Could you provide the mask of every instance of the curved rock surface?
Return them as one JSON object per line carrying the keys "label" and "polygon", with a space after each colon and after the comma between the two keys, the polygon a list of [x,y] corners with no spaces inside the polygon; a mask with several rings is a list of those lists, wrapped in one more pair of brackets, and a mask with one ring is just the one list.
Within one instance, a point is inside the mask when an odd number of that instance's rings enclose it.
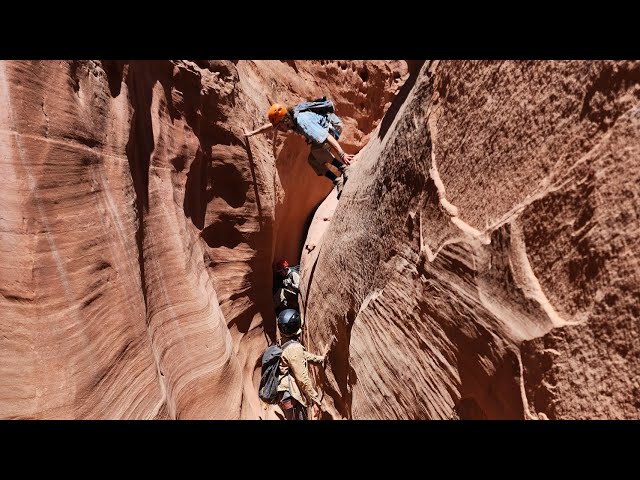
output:
{"label": "curved rock surface", "polygon": [[266,136],[252,138],[247,150],[241,130],[263,123],[268,105],[275,100],[289,103],[326,93],[336,101],[338,113],[346,119],[345,145],[353,153],[363,146],[408,73],[406,62],[200,61],[0,61],[0,148],[3,171],[0,182],[0,418],[215,418],[219,419],[256,418],[263,415],[257,396],[259,357],[275,331],[271,298],[271,262],[276,255],[299,259],[305,221],[331,188],[307,167],[305,142],[291,138],[284,152],[281,137],[274,147]]}
{"label": "curved rock surface", "polygon": [[[640,418],[640,288],[637,234],[640,228],[640,61],[496,62],[196,61],[0,61],[0,160],[4,168],[0,192],[0,418],[275,418],[274,412],[262,410],[256,394],[259,356],[275,334],[271,294],[271,263],[275,258],[302,259],[305,342],[313,352],[332,340],[328,369],[312,371],[329,407],[327,418],[419,419]],[[261,125],[270,102],[291,103],[326,94],[333,98],[346,127],[342,143],[350,153],[360,151],[339,203],[327,179],[317,178],[306,163],[307,146],[299,136],[252,137],[246,146],[241,130]]]}
{"label": "curved rock surface", "polygon": [[339,203],[330,195],[312,220],[302,260],[307,342],[313,350],[333,338],[329,365],[316,379],[325,391],[331,418],[378,419],[527,419],[640,419],[640,267],[637,242],[640,215],[640,61],[427,62],[407,82],[355,164]]}

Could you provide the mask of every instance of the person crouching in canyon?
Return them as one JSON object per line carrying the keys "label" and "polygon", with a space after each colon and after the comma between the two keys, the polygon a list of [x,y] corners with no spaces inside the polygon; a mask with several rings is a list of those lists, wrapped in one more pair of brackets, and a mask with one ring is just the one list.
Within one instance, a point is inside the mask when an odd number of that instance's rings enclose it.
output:
{"label": "person crouching in canyon", "polygon": [[273,293],[273,302],[276,316],[283,310],[289,308],[299,310],[299,305],[298,296],[300,292],[300,266],[290,266],[286,259],[281,259],[273,265],[274,272]]}
{"label": "person crouching in canyon", "polygon": [[[268,111],[269,122],[252,131],[244,130],[245,138],[272,130],[286,132],[292,131],[305,137],[311,148],[307,161],[318,176],[324,176],[333,182],[339,199],[344,185],[348,178],[347,166],[353,161],[354,155],[347,154],[338,142],[343,126],[341,119],[336,115],[333,103],[325,97],[300,103],[293,107],[288,108],[278,103],[273,104]],[[340,172],[340,176],[336,176],[327,166],[332,165]]]}

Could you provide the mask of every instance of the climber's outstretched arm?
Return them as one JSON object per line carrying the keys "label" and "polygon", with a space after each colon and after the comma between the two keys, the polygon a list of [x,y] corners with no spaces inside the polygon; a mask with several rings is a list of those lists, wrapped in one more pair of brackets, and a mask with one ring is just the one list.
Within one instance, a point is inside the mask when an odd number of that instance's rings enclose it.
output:
{"label": "climber's outstretched arm", "polygon": [[270,123],[265,123],[265,124],[258,128],[252,131],[247,131],[245,128],[244,133],[245,137],[249,137],[258,134],[264,133],[268,131],[273,129],[273,125]]}

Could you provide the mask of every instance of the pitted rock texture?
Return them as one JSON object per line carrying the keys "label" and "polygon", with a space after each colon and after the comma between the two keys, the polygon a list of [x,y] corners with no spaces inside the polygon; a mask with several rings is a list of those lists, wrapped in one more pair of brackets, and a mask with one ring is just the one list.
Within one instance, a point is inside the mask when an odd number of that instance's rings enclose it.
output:
{"label": "pitted rock texture", "polygon": [[306,244],[317,246],[303,250],[303,296],[307,342],[312,350],[333,338],[328,367],[315,378],[326,394],[330,418],[399,419],[640,419],[640,268],[637,241],[640,225],[640,61],[430,61],[409,78],[352,170],[338,205],[330,195],[313,219]]}
{"label": "pitted rock texture", "polygon": [[284,150],[281,137],[275,147],[267,136],[250,138],[248,149],[242,132],[266,121],[266,111],[271,101],[292,102],[326,94],[333,98],[346,122],[345,145],[354,152],[364,145],[407,75],[406,62],[150,61],[0,61],[0,159],[4,173],[0,178],[0,418],[99,418],[103,419],[196,418],[236,419],[264,417],[257,393],[260,354],[275,335],[271,290],[271,264],[276,254],[299,258],[305,222],[329,190],[306,164],[306,145],[287,138],[293,148]]}

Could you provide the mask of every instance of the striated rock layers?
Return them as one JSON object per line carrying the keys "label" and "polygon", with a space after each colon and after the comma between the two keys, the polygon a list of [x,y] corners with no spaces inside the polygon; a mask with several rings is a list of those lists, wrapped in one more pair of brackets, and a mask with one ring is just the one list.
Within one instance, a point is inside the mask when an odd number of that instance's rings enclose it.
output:
{"label": "striated rock layers", "polygon": [[334,336],[329,366],[317,375],[333,418],[378,419],[527,419],[640,419],[640,271],[638,237],[640,226],[640,61],[498,62],[428,62],[408,80],[352,169],[339,204],[331,194],[315,215],[303,254],[305,313],[308,343],[316,349]]}
{"label": "striated rock layers", "polygon": [[0,418],[116,419],[183,418],[257,418],[263,414],[256,393],[259,371],[256,363],[275,330],[271,297],[271,263],[275,255],[298,259],[306,221],[332,185],[325,179],[317,179],[305,161],[307,149],[303,139],[279,136],[275,146],[267,136],[253,137],[247,149],[241,130],[263,124],[270,101],[292,102],[326,94],[333,98],[346,123],[345,147],[353,153],[363,146],[406,77],[406,62],[150,61],[0,61],[0,260]]}

